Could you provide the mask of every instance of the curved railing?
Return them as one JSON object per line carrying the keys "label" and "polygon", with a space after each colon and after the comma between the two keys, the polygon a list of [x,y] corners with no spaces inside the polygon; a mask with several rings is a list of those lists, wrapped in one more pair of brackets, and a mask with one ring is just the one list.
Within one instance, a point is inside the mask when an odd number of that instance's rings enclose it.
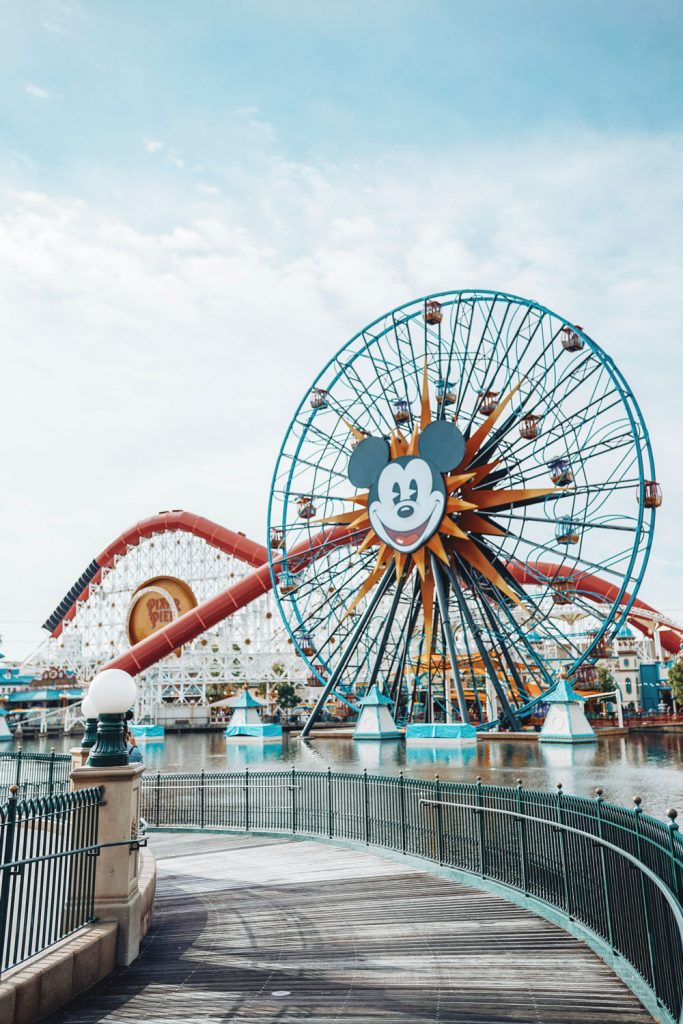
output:
{"label": "curved railing", "polygon": [[223,829],[299,835],[379,847],[439,864],[474,884],[503,893],[586,939],[629,985],[645,1005],[660,1021],[683,1023],[683,849],[674,819],[669,826],[635,809],[631,811],[603,801],[523,789],[448,782],[326,772],[300,772],[293,769],[287,772],[209,773],[143,776],[142,816],[151,827]]}

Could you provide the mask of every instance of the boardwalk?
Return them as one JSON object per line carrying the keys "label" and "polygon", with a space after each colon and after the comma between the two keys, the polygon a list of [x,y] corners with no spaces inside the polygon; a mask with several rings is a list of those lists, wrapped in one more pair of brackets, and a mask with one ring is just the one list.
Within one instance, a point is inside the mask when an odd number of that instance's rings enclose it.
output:
{"label": "boardwalk", "polygon": [[155,920],[138,961],[50,1019],[50,1024],[90,1024],[94,1022],[263,1022],[453,1024],[572,1024],[651,1024],[651,1018],[604,964],[582,944],[541,919],[498,898],[377,857],[309,842],[211,835],[159,834],[151,841],[160,866]]}

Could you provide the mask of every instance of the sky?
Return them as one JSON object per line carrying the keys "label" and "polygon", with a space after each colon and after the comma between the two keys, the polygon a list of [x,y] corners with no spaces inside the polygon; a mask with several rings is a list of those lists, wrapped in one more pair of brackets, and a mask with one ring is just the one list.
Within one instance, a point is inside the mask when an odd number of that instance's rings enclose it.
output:
{"label": "sky", "polygon": [[681,445],[683,72],[683,7],[675,0],[420,0],[339,0],[335,3],[263,0],[0,0],[0,634],[7,657],[24,657],[41,638],[40,625],[92,558],[127,526],[163,508],[186,508],[263,541],[271,473],[291,415],[323,363],[356,331],[388,309],[430,291],[474,287],[499,289],[532,298],[583,326],[613,356],[634,391],[648,425],[664,497],[642,596],[668,614],[683,618]]}

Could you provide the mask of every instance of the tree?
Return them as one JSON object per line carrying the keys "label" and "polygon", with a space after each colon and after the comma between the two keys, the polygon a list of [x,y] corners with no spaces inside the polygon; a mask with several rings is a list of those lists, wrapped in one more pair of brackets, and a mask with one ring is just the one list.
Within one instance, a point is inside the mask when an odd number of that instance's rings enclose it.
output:
{"label": "tree", "polygon": [[605,693],[614,692],[617,688],[614,677],[609,669],[603,665],[599,665],[597,669],[597,686],[601,692]]}
{"label": "tree", "polygon": [[301,699],[296,692],[295,688],[292,684],[284,682],[277,687],[277,698],[279,706],[286,714],[288,719],[290,711],[300,703]]}
{"label": "tree", "polygon": [[673,697],[678,705],[683,705],[683,661],[676,660],[670,666],[668,670],[668,681],[672,688]]}

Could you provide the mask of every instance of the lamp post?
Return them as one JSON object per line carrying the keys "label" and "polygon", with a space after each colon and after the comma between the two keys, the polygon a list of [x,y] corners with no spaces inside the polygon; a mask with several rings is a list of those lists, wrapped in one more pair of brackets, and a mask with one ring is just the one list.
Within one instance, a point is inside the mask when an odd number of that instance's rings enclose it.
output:
{"label": "lamp post", "polygon": [[118,669],[106,669],[94,678],[87,697],[91,700],[91,705],[98,714],[97,737],[88,758],[87,765],[93,767],[115,767],[129,765],[125,735],[125,713],[136,701],[137,689],[134,679],[125,671]]}
{"label": "lamp post", "polygon": [[96,741],[97,737],[97,713],[89,693],[88,692],[81,702],[81,709],[86,721],[86,727],[84,735],[81,742],[81,747],[87,749],[92,748]]}

